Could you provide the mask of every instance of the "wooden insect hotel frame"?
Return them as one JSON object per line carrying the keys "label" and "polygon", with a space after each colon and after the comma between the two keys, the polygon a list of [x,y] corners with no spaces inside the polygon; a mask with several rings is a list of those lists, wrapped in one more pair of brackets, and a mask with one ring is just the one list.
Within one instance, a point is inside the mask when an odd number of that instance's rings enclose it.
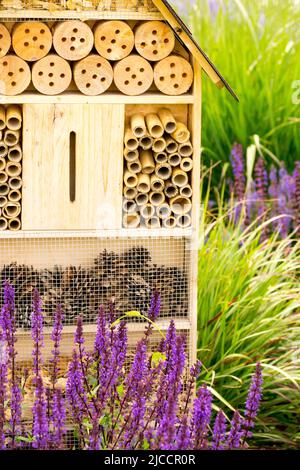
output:
{"label": "wooden insect hotel frame", "polygon": [[[201,79],[203,70],[219,88],[225,87],[235,97],[230,87],[195,41],[187,28],[165,0],[2,0],[0,4],[0,225],[1,281],[8,280],[15,286],[19,360],[31,361],[30,319],[32,290],[37,287],[42,295],[45,323],[45,356],[51,352],[50,336],[53,313],[58,301],[66,314],[62,354],[70,356],[77,314],[82,314],[88,343],[93,344],[98,305],[113,301],[120,315],[129,310],[137,310],[146,315],[152,291],[158,289],[163,302],[158,324],[164,331],[173,317],[178,330],[186,334],[190,363],[195,359],[197,334],[197,246],[199,237],[201,125]],[[128,325],[132,345],[144,329],[143,321],[132,318]]]}

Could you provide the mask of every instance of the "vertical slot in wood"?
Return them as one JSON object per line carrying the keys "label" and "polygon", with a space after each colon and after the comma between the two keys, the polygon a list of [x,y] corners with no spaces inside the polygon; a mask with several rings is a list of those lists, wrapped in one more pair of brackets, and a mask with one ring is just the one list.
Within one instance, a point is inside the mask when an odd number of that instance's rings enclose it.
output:
{"label": "vertical slot in wood", "polygon": [[76,196],[76,133],[72,131],[71,133],[70,131],[70,143],[69,147],[70,151],[69,168],[69,190],[70,200],[71,202],[75,202]]}

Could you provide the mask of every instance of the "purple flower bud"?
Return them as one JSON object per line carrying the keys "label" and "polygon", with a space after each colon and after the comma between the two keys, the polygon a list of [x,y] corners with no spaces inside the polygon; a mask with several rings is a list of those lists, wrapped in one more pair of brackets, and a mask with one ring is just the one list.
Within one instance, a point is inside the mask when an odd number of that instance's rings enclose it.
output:
{"label": "purple flower bud", "polygon": [[240,443],[242,435],[241,427],[242,423],[242,419],[238,411],[235,411],[233,418],[231,422],[231,427],[227,440],[227,448],[230,449],[236,449],[240,447]]}
{"label": "purple flower bud", "polygon": [[199,388],[194,404],[193,414],[191,426],[192,436],[192,445],[193,449],[199,449],[207,447],[207,441],[208,427],[211,419],[212,403],[212,395],[205,385]]}
{"label": "purple flower bud", "polygon": [[244,439],[251,436],[252,434],[250,430],[254,427],[254,423],[258,412],[262,395],[262,385],[263,381],[262,376],[262,369],[260,363],[257,363],[255,373],[253,374],[249,391],[246,403],[245,414],[245,418],[243,422],[244,435]]}
{"label": "purple flower bud", "polygon": [[224,444],[226,432],[226,419],[224,414],[222,410],[219,410],[217,414],[215,421],[213,430],[212,447],[213,450],[223,450],[224,448]]}
{"label": "purple flower bud", "polygon": [[41,377],[37,377],[36,382],[35,396],[35,400],[33,408],[33,438],[34,436],[33,448],[41,450],[47,450],[49,443],[49,432],[47,418],[47,406],[45,398],[44,391],[43,383]]}

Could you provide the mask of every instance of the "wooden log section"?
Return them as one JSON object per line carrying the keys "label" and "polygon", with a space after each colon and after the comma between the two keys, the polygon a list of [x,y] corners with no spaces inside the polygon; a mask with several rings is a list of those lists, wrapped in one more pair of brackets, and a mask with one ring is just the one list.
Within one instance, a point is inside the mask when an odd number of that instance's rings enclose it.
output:
{"label": "wooden log section", "polygon": [[139,146],[139,142],[138,140],[133,133],[130,127],[129,127],[125,129],[124,142],[125,146],[128,150],[133,151],[137,150]]}
{"label": "wooden log section", "polygon": [[[6,127],[6,111],[4,107],[5,106],[0,105],[0,131],[2,132]],[[1,138],[0,141],[2,138],[1,136]]]}
{"label": "wooden log section", "polygon": [[181,195],[188,198],[191,198],[193,193],[192,189],[190,185],[187,185],[179,189],[180,195]]}
{"label": "wooden log section", "polygon": [[12,178],[20,176],[22,171],[22,167],[20,163],[12,162],[8,161],[6,167],[6,172],[9,177]]}
{"label": "wooden log section", "polygon": [[150,184],[151,190],[155,192],[161,192],[164,190],[165,184],[163,180],[159,178],[154,174],[152,176],[151,174]]}
{"label": "wooden log section", "polygon": [[170,205],[171,209],[174,214],[179,216],[187,214],[190,212],[192,206],[190,198],[186,198],[182,196],[177,196],[175,197],[170,199]]}
{"label": "wooden log section", "polygon": [[166,228],[170,229],[175,228],[176,224],[176,220],[174,216],[172,215],[167,218],[162,220],[162,224],[164,228]]}
{"label": "wooden log section", "polygon": [[142,166],[140,161],[139,160],[135,160],[137,161],[129,162],[127,163],[127,167],[130,172],[136,174],[140,173],[142,170]]}
{"label": "wooden log section", "polygon": [[3,208],[2,212],[4,217],[5,216],[8,219],[10,219],[18,217],[21,211],[21,207],[20,203],[16,202],[8,202]]}
{"label": "wooden log section", "polygon": [[126,170],[124,174],[124,184],[129,188],[134,188],[136,187],[138,182],[138,178],[136,174],[132,173],[127,170]]}
{"label": "wooden log section", "polygon": [[161,227],[160,219],[155,215],[145,220],[145,223],[147,228],[156,229]]}
{"label": "wooden log section", "polygon": [[155,170],[155,164],[152,152],[149,150],[143,150],[140,155],[140,159],[142,167],[142,172],[148,174],[152,174]]}
{"label": "wooden log section", "polygon": [[45,23],[39,22],[23,22],[19,23],[16,23],[13,29],[12,36],[12,46],[15,53],[21,58],[26,61],[36,61],[46,56],[49,52],[52,46],[52,35],[50,29]]}
{"label": "wooden log section", "polygon": [[148,174],[140,173],[138,176],[138,178],[137,189],[139,193],[149,193],[150,189],[150,186],[151,182],[150,177]]}
{"label": "wooden log section", "polygon": [[21,129],[22,123],[22,111],[19,105],[9,105],[6,110],[6,127],[11,130],[17,130]]}
{"label": "wooden log section", "polygon": [[154,82],[159,91],[165,94],[175,96],[188,92],[192,85],[193,81],[193,70],[188,61],[179,56],[172,55],[155,64],[154,69]]}
{"label": "wooden log section", "polygon": [[73,70],[73,75],[76,86],[84,95],[95,96],[104,93],[111,85],[113,81],[113,69],[109,62],[105,59],[96,54],[92,54],[76,63],[75,64]]}
{"label": "wooden log section", "polygon": [[161,108],[158,112],[158,115],[163,125],[165,132],[169,133],[169,134],[173,133],[176,129],[177,125],[176,121],[172,113],[169,109],[165,108]]}
{"label": "wooden log section", "polygon": [[2,208],[7,204],[8,200],[9,199],[5,196],[0,196],[0,208]]}
{"label": "wooden log section", "polygon": [[137,194],[137,189],[135,188],[130,188],[125,186],[123,190],[123,194],[126,199],[133,200],[136,198]]}
{"label": "wooden log section", "polygon": [[49,54],[49,55],[35,63],[32,68],[32,81],[35,88],[41,93],[45,95],[56,95],[61,93],[69,87],[72,79],[72,73],[71,68],[68,62],[55,54]]}
{"label": "wooden log section", "polygon": [[8,222],[7,221],[4,217],[0,217],[0,231],[2,231],[6,230],[8,226]]}
{"label": "wooden log section", "polygon": [[176,226],[180,228],[187,228],[191,226],[191,217],[189,214],[185,214],[183,215],[179,215],[176,219]]}
{"label": "wooden log section", "polygon": [[140,23],[135,29],[135,47],[139,54],[148,60],[153,61],[160,61],[172,53],[175,45],[175,36],[172,29],[165,23],[161,21],[146,21]]}
{"label": "wooden log section", "polygon": [[157,216],[161,219],[166,219],[170,217],[171,215],[171,209],[169,204],[167,203],[162,203],[161,205],[156,208],[156,212]]}
{"label": "wooden log section", "polygon": [[5,26],[4,24],[0,23],[0,58],[4,57],[8,52],[10,48],[11,44],[11,38],[10,34],[8,30]]}
{"label": "wooden log section", "polygon": [[165,201],[165,194],[162,192],[150,192],[149,197],[149,201],[153,206],[157,207],[164,203]]}
{"label": "wooden log section", "polygon": [[113,61],[120,60],[128,56],[133,51],[135,40],[133,31],[127,23],[123,21],[115,21],[102,21],[96,24],[94,31],[94,41],[96,50],[101,56]]}
{"label": "wooden log section", "polygon": [[8,200],[12,202],[18,202],[20,201],[22,197],[21,192],[20,190],[11,190],[8,195]]}
{"label": "wooden log section", "polygon": [[155,214],[155,208],[152,204],[148,203],[141,207],[140,208],[140,213],[143,218],[144,219],[148,219],[154,216]]}
{"label": "wooden log section", "polygon": [[11,218],[13,219],[9,219],[8,224],[8,229],[11,231],[17,231],[21,230],[21,222],[19,218]]}
{"label": "wooden log section", "polygon": [[144,115],[140,113],[137,113],[132,116],[130,121],[133,134],[138,138],[139,138],[143,137],[147,135],[147,129],[145,121]]}
{"label": "wooden log section", "polygon": [[20,94],[27,89],[30,83],[31,79],[31,72],[28,64],[22,59],[14,55],[7,55],[0,59],[0,94],[10,96],[14,96]]}
{"label": "wooden log section", "polygon": [[168,181],[165,186],[165,191],[164,189],[165,194],[168,198],[172,198],[178,195],[179,191],[178,187],[169,181]]}
{"label": "wooden log section", "polygon": [[13,147],[17,144],[18,144],[20,137],[20,130],[14,131],[9,129],[5,131],[4,138],[4,143],[9,147]]}
{"label": "wooden log section", "polygon": [[[8,153],[8,148],[7,144],[3,141],[1,141],[0,144],[0,159],[4,161],[5,161],[4,159]],[[1,167],[1,163],[0,165]]]}
{"label": "wooden log section", "polygon": [[164,152],[166,148],[166,140],[162,137],[160,138],[154,139],[152,148],[154,152],[158,153],[160,152]]}
{"label": "wooden log section", "polygon": [[147,150],[151,149],[153,145],[153,138],[149,135],[147,134],[139,139],[139,145],[143,148],[141,149]]}
{"label": "wooden log section", "polygon": [[148,200],[149,198],[147,193],[138,193],[136,197],[136,202],[138,206],[145,206],[148,202]]}
{"label": "wooden log section", "polygon": [[168,163],[173,167],[178,167],[176,166],[180,165],[181,160],[181,156],[177,153],[173,153],[175,154],[170,154],[168,157]]}
{"label": "wooden log section", "polygon": [[123,226],[126,228],[138,228],[140,224],[140,217],[138,213],[131,213],[129,214],[124,214],[123,219]]}
{"label": "wooden log section", "polygon": [[53,46],[58,55],[67,60],[72,61],[80,60],[87,56],[92,50],[94,43],[94,37],[91,28],[84,22],[77,20],[70,20],[62,22],[56,24],[54,31],[53,38]]}
{"label": "wooden log section", "polygon": [[163,164],[159,164],[156,166],[155,173],[159,178],[163,180],[167,180],[171,177],[172,171],[172,170],[171,166],[167,163],[161,163]]}
{"label": "wooden log section", "polygon": [[22,158],[22,150],[20,146],[21,145],[15,145],[15,146],[8,148],[8,160],[12,162],[17,162],[17,163],[21,162]]}
{"label": "wooden log section", "polygon": [[114,69],[114,81],[117,88],[123,93],[130,96],[136,96],[145,93],[151,86],[153,82],[153,70],[149,62],[136,54],[132,54],[116,63]]}
{"label": "wooden log section", "polygon": [[137,149],[135,150],[130,150],[126,148],[124,150],[124,157],[127,162],[133,162],[139,159],[139,153]]}
{"label": "wooden log section", "polygon": [[151,113],[146,115],[146,122],[149,133],[155,139],[163,137],[164,131],[163,125],[162,124],[157,114]]}
{"label": "wooden log section", "polygon": [[10,189],[21,189],[21,188],[23,184],[22,179],[19,175],[18,177],[14,177],[9,179],[8,184]]}
{"label": "wooden log section", "polygon": [[137,210],[137,205],[135,201],[133,200],[128,200],[124,199],[122,207],[123,207],[123,211],[127,213],[135,213]]}
{"label": "wooden log section", "polygon": [[175,168],[172,175],[172,183],[180,188],[181,187],[186,186],[188,183],[188,176],[186,172],[178,168]]}
{"label": "wooden log section", "polygon": [[190,138],[190,132],[184,123],[181,122],[177,122],[177,126],[176,129],[172,135],[173,139],[180,144],[186,143]]}
{"label": "wooden log section", "polygon": [[166,163],[168,161],[168,157],[166,152],[157,152],[159,153],[154,153],[154,158],[157,164],[158,163]]}
{"label": "wooden log section", "polygon": [[0,171],[0,184],[6,183],[8,180],[8,176],[6,172],[4,171]]}
{"label": "wooden log section", "polygon": [[191,157],[193,154],[193,147],[190,141],[188,141],[184,143],[179,145],[178,150],[179,154],[183,157]]}
{"label": "wooden log section", "polygon": [[193,166],[193,160],[190,158],[183,158],[180,163],[180,167],[183,171],[188,172],[192,170]]}
{"label": "wooden log section", "polygon": [[166,149],[167,153],[172,154],[177,152],[178,148],[178,143],[170,136],[169,135],[166,139]]}

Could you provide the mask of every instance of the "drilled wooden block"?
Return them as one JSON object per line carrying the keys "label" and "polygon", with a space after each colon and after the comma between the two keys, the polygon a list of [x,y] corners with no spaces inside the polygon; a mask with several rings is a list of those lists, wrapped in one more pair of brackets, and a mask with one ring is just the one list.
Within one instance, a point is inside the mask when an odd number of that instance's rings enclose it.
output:
{"label": "drilled wooden block", "polygon": [[17,95],[21,93],[29,86],[31,79],[31,74],[30,69],[27,63],[22,59],[16,56],[12,55],[8,55],[0,58],[0,94],[12,96],[13,95]]}
{"label": "drilled wooden block", "polygon": [[64,59],[72,61],[79,60],[87,56],[92,50],[94,42],[94,37],[91,28],[84,22],[77,20],[69,20],[71,21],[60,22],[55,28],[53,36],[53,44],[57,54],[64,58]]}
{"label": "drilled wooden block", "polygon": [[98,53],[105,58],[111,60],[120,60],[126,57],[131,53],[134,46],[134,33],[128,24],[123,21],[104,21],[97,24],[94,30],[95,47]]}
{"label": "drilled wooden block", "polygon": [[136,54],[133,54],[123,59],[116,64],[114,68],[114,81],[118,89],[125,94],[133,96],[142,94],[149,89],[153,82],[153,70],[148,61]]}
{"label": "drilled wooden block", "polygon": [[140,55],[148,60],[155,61],[161,60],[171,54],[175,45],[175,37],[171,28],[165,23],[161,21],[148,21],[142,23],[135,28],[135,46]]}
{"label": "drilled wooden block", "polygon": [[67,89],[71,83],[72,75],[71,67],[67,61],[60,57],[54,54],[50,54],[34,64],[32,68],[32,79],[34,87],[41,93],[47,95],[55,95],[61,93]]}
{"label": "drilled wooden block", "polygon": [[98,95],[105,92],[111,85],[113,80],[113,70],[109,62],[105,59],[96,54],[94,55],[90,55],[75,64],[74,69],[74,80],[78,89],[83,93],[91,96]]}
{"label": "drilled wooden block", "polygon": [[179,95],[187,92],[193,84],[193,69],[187,60],[179,56],[171,55],[154,65],[154,82],[158,89],[163,93],[169,95]]}
{"label": "drilled wooden block", "polygon": [[6,27],[2,24],[0,24],[0,58],[6,55],[8,52],[10,48],[11,44],[11,37],[9,32]]}
{"label": "drilled wooden block", "polygon": [[52,46],[52,35],[50,29],[46,24],[39,22],[25,22],[23,23],[17,23],[13,29],[12,38],[12,45],[15,53],[21,58],[27,61],[36,61],[47,55]]}

